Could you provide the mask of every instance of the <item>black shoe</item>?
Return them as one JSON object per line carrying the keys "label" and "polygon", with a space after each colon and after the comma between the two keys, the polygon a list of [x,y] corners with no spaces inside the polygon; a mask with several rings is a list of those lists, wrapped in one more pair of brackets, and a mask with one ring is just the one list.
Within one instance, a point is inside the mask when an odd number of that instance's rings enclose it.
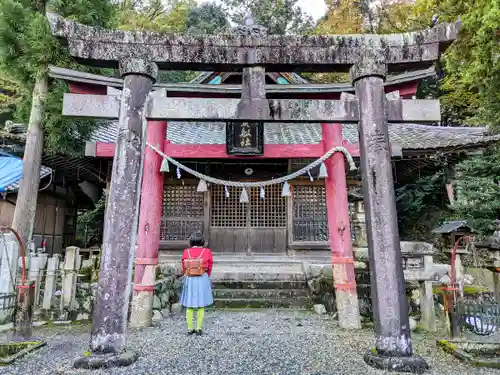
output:
{"label": "black shoe", "polygon": [[190,332],[189,330],[187,334],[189,335],[189,336],[194,334],[196,331],[194,330],[190,330]]}
{"label": "black shoe", "polygon": [[201,336],[202,334],[202,330],[197,330],[195,331],[196,335]]}

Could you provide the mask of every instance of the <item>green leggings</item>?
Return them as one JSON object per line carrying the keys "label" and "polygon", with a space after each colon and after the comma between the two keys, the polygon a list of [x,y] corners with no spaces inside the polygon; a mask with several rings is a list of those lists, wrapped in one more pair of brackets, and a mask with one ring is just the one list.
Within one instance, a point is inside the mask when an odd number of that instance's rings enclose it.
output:
{"label": "green leggings", "polygon": [[[186,311],[186,317],[188,330],[192,331],[193,329],[194,308],[187,308]],[[198,308],[197,311],[197,322],[196,329],[197,331],[201,331],[203,323],[204,315],[204,308]]]}

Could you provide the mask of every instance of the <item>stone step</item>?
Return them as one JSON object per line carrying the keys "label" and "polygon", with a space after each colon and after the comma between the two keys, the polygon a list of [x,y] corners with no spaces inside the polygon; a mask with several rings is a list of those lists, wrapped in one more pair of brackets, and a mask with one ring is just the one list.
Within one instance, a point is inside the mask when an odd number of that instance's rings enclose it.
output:
{"label": "stone step", "polygon": [[282,289],[284,290],[276,289],[213,289],[214,298],[219,299],[225,299],[229,298],[236,299],[274,299],[306,297],[309,297],[309,291],[306,289]]}
{"label": "stone step", "polygon": [[300,262],[279,263],[265,262],[244,262],[240,263],[234,262],[214,262],[213,269],[242,269],[253,269],[260,270],[258,269],[269,270],[276,270],[287,269],[302,272],[303,268],[303,264]]}
{"label": "stone step", "polygon": [[299,297],[295,298],[275,298],[253,299],[222,298],[214,298],[214,306],[217,308],[311,308],[313,304],[312,300],[307,297]]}
{"label": "stone step", "polygon": [[212,279],[212,285],[213,289],[259,289],[257,290],[266,289],[307,289],[307,284],[305,280],[299,280],[301,281],[293,280],[286,281],[280,280],[237,280],[239,281],[231,280],[222,280]]}
{"label": "stone step", "polygon": [[[311,253],[306,255],[292,256],[284,254],[260,254],[252,255],[238,254],[216,253],[213,254],[215,265],[223,265],[227,264],[232,265],[239,264],[244,265],[253,264],[274,265],[272,264],[280,265],[295,264],[299,265],[305,262],[323,264],[329,264],[331,261],[331,254],[322,252],[317,254]],[[159,263],[180,263],[181,259],[181,252],[176,253],[172,252],[160,252],[159,257]]]}
{"label": "stone step", "polygon": [[218,281],[222,280],[231,281],[253,281],[257,280],[262,281],[305,281],[307,276],[303,273],[295,272],[274,272],[270,271],[268,272],[264,272],[261,270],[246,270],[242,271],[233,269],[228,269],[227,271],[215,270],[212,273],[211,277],[213,281]]}

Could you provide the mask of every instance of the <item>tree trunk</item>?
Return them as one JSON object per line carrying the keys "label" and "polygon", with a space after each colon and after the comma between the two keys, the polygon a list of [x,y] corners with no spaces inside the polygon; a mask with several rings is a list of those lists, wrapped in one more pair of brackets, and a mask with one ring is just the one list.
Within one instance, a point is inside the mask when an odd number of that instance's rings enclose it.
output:
{"label": "tree trunk", "polygon": [[40,177],[41,164],[43,145],[43,137],[42,122],[45,110],[45,101],[48,88],[48,73],[38,74],[32,96],[32,104],[23,161],[22,177],[19,186],[14,216],[12,226],[18,233],[25,246],[27,246],[33,225],[35,218]]}

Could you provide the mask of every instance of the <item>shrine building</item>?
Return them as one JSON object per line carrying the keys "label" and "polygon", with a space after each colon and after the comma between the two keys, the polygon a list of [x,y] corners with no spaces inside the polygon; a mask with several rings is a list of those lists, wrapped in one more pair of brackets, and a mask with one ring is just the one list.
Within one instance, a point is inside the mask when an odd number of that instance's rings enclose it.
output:
{"label": "shrine building", "polygon": [[[167,173],[160,172],[162,157],[147,148],[142,190],[141,206],[150,207],[161,221],[160,233],[150,233],[153,247],[158,243],[161,251],[179,251],[186,247],[190,233],[198,230],[203,232],[209,246],[216,253],[271,254],[330,249],[328,219],[334,220],[335,212],[327,209],[330,199],[337,200],[334,207],[349,203],[351,238],[354,247],[367,247],[367,242],[361,188],[361,174],[359,169],[349,172],[349,168],[345,168],[346,185],[334,183],[328,197],[325,179],[318,178],[319,167],[290,182],[290,196],[282,196],[282,184],[267,186],[263,197],[260,188],[248,188],[249,203],[240,203],[241,189],[209,184],[206,192],[197,192],[199,180],[180,170],[180,177],[172,164]],[[255,148],[254,154],[235,154],[231,148],[238,148],[239,136],[237,126],[227,130],[225,122],[148,121],[147,140],[158,145],[165,154],[194,170],[209,176],[232,181],[260,181],[278,178],[296,171],[322,156],[334,145],[343,145],[359,165],[358,125],[354,123],[333,126],[317,123],[264,123],[262,140],[256,132],[250,138],[251,146]],[[425,169],[440,168],[438,161],[444,157],[450,165],[499,139],[489,135],[485,127],[443,127],[431,124],[390,123],[389,132],[395,182],[400,184],[412,181]],[[242,73],[223,72],[204,72],[190,83],[170,84],[156,83],[152,90],[165,90],[167,97],[212,98],[241,98]],[[265,74],[267,99],[339,99],[342,93],[354,93],[354,88],[348,83],[313,85],[296,73],[269,73]],[[122,79],[100,76],[52,67],[51,77],[66,80],[72,94],[85,94],[118,95],[123,83]],[[86,146],[86,157],[112,163],[118,129],[118,121],[103,121]],[[398,93],[403,100],[416,97],[420,81],[436,74],[433,68],[389,76],[386,81],[386,93]],[[328,175],[333,181],[337,177]],[[344,192],[338,191],[343,186]]]}

